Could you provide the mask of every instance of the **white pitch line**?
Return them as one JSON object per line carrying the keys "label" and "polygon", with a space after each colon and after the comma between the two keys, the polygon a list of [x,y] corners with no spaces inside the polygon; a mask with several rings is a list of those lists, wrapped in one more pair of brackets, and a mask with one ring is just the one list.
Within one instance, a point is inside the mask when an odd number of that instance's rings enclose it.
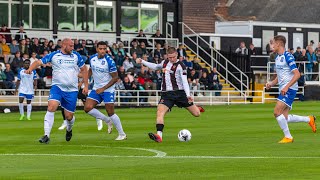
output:
{"label": "white pitch line", "polygon": [[251,156],[253,157],[247,156],[162,156],[164,157],[156,156],[121,156],[103,155],[83,154],[33,154],[19,153],[15,154],[13,153],[10,153],[6,154],[0,154],[0,156],[45,156],[64,157],[88,157],[107,158],[151,158],[170,159],[320,159],[320,157],[275,157],[269,156],[271,157],[257,156]]}

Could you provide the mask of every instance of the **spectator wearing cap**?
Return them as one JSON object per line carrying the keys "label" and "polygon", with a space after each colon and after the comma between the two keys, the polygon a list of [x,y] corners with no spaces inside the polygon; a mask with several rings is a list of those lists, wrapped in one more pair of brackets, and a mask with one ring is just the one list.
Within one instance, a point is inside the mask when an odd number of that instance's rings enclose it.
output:
{"label": "spectator wearing cap", "polygon": [[297,60],[298,60],[301,55],[301,47],[298,46],[296,50],[297,51],[293,53],[293,55],[296,61]]}
{"label": "spectator wearing cap", "polygon": [[2,26],[0,30],[0,35],[1,35],[5,38],[7,43],[11,43],[12,41],[12,37],[10,33],[11,33],[10,29],[8,29],[6,24],[2,24]]}
{"label": "spectator wearing cap", "polygon": [[16,34],[14,39],[18,42],[20,42],[22,40],[27,38],[26,32],[24,31],[24,27],[22,26],[20,26],[19,30]]}

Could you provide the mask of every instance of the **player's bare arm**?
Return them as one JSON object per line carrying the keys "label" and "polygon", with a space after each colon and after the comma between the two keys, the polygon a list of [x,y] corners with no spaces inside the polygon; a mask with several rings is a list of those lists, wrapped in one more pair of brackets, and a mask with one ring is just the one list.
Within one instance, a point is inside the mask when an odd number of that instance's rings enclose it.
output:
{"label": "player's bare arm", "polygon": [[20,80],[18,80],[16,81],[16,85],[15,94],[17,95],[18,90],[20,85]]}
{"label": "player's bare arm", "polygon": [[284,95],[286,94],[289,88],[290,87],[294,85],[292,84],[295,84],[300,77],[300,73],[299,73],[298,69],[295,69],[292,71],[294,75],[290,82],[281,90],[281,94]]}
{"label": "player's bare arm", "polygon": [[117,82],[119,78],[118,76],[118,72],[111,72],[113,73],[109,73],[111,74],[112,78],[108,84],[107,84],[103,87],[96,90],[96,93],[99,94],[103,93],[105,89],[106,90],[107,89],[113,85]]}
{"label": "player's bare arm", "polygon": [[276,77],[273,81],[269,82],[266,83],[266,89],[268,90],[272,87],[276,85],[278,82],[278,77]]}
{"label": "player's bare arm", "polygon": [[37,90],[37,79],[34,79],[33,83],[34,89],[35,90]]}
{"label": "player's bare arm", "polygon": [[163,67],[162,63],[160,64],[151,63],[141,59],[142,58],[137,58],[136,61],[137,64],[143,64],[143,65],[148,67],[149,68],[154,70],[158,70],[162,69],[162,65]]}
{"label": "player's bare arm", "polygon": [[84,64],[84,66],[80,68],[83,75],[83,79],[84,83],[83,81],[84,85],[83,92],[82,93],[84,94],[88,94],[88,71],[86,66]]}

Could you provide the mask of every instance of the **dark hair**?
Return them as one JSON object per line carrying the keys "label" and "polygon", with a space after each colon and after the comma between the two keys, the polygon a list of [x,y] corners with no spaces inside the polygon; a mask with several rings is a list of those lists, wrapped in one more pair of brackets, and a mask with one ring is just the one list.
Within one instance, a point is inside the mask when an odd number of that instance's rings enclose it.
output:
{"label": "dark hair", "polygon": [[167,52],[168,54],[172,54],[176,52],[176,49],[173,47],[169,47]]}
{"label": "dark hair", "polygon": [[31,62],[30,59],[26,59],[25,58],[24,63],[28,61],[29,62]]}
{"label": "dark hair", "polygon": [[285,46],[286,42],[286,38],[285,37],[281,35],[278,35],[273,38],[275,39],[273,40],[282,42],[283,46]]}
{"label": "dark hair", "polygon": [[104,41],[100,41],[97,43],[97,47],[99,47],[99,45],[103,45],[107,46],[107,43]]}

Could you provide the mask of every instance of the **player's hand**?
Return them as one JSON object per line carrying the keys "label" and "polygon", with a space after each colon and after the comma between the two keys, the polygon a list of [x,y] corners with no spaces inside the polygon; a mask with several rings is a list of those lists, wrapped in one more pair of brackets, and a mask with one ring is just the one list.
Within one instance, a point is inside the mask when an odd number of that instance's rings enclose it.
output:
{"label": "player's hand", "polygon": [[83,94],[86,95],[88,94],[88,87],[84,87],[82,91]]}
{"label": "player's hand", "polygon": [[286,87],[285,87],[281,90],[281,94],[284,95],[287,93],[288,89],[287,85]]}
{"label": "player's hand", "polygon": [[188,98],[188,102],[191,103],[193,102],[193,98],[190,96],[186,97]]}
{"label": "player's hand", "polygon": [[105,89],[104,88],[100,88],[96,90],[96,93],[99,94],[103,93]]}
{"label": "player's hand", "polygon": [[32,70],[31,72],[28,68],[28,70],[25,70],[26,75],[27,74],[31,74]]}
{"label": "player's hand", "polygon": [[16,88],[14,95],[18,95],[18,90]]}
{"label": "player's hand", "polygon": [[136,61],[137,64],[141,64],[142,63],[142,59],[141,58],[137,58]]}
{"label": "player's hand", "polygon": [[265,85],[267,90],[269,90],[272,86],[271,82],[267,82],[269,83],[265,83],[267,84]]}

